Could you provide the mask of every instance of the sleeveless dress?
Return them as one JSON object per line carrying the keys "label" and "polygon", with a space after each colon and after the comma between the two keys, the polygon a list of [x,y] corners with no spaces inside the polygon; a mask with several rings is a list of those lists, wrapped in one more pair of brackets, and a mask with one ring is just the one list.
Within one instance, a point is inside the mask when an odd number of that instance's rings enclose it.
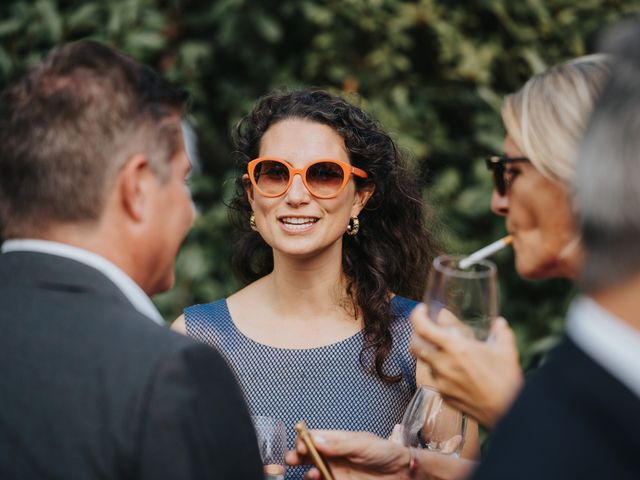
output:
{"label": "sleeveless dress", "polygon": [[[294,425],[302,418],[310,429],[334,429],[372,432],[382,437],[388,437],[396,423],[400,422],[405,408],[415,391],[416,360],[410,353],[409,346],[412,329],[408,317],[417,302],[396,295],[391,302],[394,319],[391,325],[393,347],[385,363],[385,373],[393,374],[403,373],[402,381],[391,385],[385,384],[376,376],[364,370],[360,361],[364,337],[362,331],[344,340],[318,348],[302,349],[275,348],[254,341],[238,330],[231,318],[225,299],[206,304],[191,306],[184,310],[187,334],[208,344],[221,352],[234,372],[243,392],[251,414],[279,418],[285,423],[288,447],[292,450],[296,436]],[[287,467],[285,479],[301,479],[309,467]]]}

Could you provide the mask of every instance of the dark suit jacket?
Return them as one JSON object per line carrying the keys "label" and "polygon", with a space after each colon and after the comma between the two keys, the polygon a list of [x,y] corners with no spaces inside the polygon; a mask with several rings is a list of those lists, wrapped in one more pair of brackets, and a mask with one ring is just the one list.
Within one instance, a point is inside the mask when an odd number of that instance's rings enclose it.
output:
{"label": "dark suit jacket", "polygon": [[486,457],[473,479],[516,479],[520,480],[577,479],[612,479],[619,480],[640,478],[640,399],[575,345],[569,338],[565,338],[546,363],[529,380],[511,410],[497,426]]}
{"label": "dark suit jacket", "polygon": [[213,349],[157,325],[134,309],[118,288],[98,271],[75,261],[41,253],[14,252],[0,255],[0,479],[261,479],[262,473],[256,441],[241,392],[225,362]]}

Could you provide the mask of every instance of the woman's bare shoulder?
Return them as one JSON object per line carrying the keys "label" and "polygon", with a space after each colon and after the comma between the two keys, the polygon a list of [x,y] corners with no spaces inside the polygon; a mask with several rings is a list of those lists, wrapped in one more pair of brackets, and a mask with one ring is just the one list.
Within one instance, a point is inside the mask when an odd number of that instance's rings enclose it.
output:
{"label": "woman's bare shoulder", "polygon": [[185,321],[184,314],[182,314],[172,323],[170,328],[175,331],[181,333],[185,335],[187,334]]}

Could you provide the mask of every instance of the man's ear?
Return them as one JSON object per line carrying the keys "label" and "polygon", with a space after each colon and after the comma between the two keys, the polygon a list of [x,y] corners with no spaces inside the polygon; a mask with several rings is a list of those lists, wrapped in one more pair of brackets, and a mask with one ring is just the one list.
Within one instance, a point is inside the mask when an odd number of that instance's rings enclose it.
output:
{"label": "man's ear", "polygon": [[149,201],[150,189],[151,186],[150,181],[156,180],[155,176],[150,167],[147,156],[143,154],[136,154],[129,158],[120,170],[117,179],[120,204],[125,214],[136,222],[140,222],[144,220],[146,211],[146,207]]}
{"label": "man's ear", "polygon": [[356,190],[353,206],[352,205],[351,217],[357,217],[374,193],[375,191],[375,186],[372,182],[371,184],[366,185],[362,188]]}

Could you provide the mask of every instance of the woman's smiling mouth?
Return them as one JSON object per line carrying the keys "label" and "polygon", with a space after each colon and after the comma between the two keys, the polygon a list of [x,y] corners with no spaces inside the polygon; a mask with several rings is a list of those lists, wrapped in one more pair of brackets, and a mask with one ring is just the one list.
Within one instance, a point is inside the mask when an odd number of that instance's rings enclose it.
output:
{"label": "woman's smiling mouth", "polygon": [[278,220],[286,231],[299,232],[307,230],[311,228],[315,223],[319,221],[319,218],[315,217],[295,217],[288,216],[284,217],[279,217]]}

